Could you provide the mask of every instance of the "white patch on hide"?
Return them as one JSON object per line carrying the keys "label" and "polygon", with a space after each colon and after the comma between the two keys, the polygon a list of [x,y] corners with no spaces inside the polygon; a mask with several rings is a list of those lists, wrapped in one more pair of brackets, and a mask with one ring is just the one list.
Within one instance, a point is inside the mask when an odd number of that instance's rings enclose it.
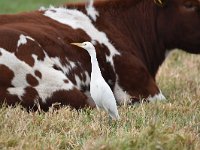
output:
{"label": "white patch on hide", "polygon": [[17,48],[22,45],[25,45],[27,43],[27,39],[34,41],[35,40],[31,38],[31,37],[23,35],[22,33],[19,37],[19,39],[17,43]]}
{"label": "white patch on hide", "polygon": [[23,45],[27,43],[27,39],[26,38],[24,35],[20,35],[17,45],[18,48],[20,45]]}
{"label": "white patch on hide", "polygon": [[[70,80],[66,77],[64,73],[60,71],[54,69],[53,66],[55,62],[53,61],[56,59],[50,58],[48,57],[46,53],[44,61],[37,60],[37,56],[36,55],[32,55],[35,61],[34,70],[39,70],[42,75],[42,78],[37,78],[39,82],[38,86],[35,87],[35,88],[39,94],[40,97],[45,104],[47,98],[51,97],[54,92],[62,90],[72,90],[74,87]],[[66,83],[64,82],[64,80],[68,80],[70,82]]]}
{"label": "white patch on hide", "polygon": [[59,57],[55,57],[50,59],[54,62],[54,65],[58,66],[60,69],[61,67],[61,69],[66,75],[69,74],[70,70],[77,68],[76,67],[75,63],[71,61],[69,61],[66,57],[66,61],[70,64],[66,65],[68,64],[64,65],[62,64],[60,58]]}
{"label": "white patch on hide", "polygon": [[74,62],[70,61],[69,62],[71,69],[74,69],[76,66]]}
{"label": "white patch on hide", "polygon": [[17,87],[19,88],[8,88],[7,91],[12,95],[17,95],[21,101],[22,97],[25,93],[24,87],[20,88],[22,87]]}
{"label": "white patch on hide", "polygon": [[36,41],[34,39],[28,36],[26,36],[22,34],[19,36],[19,39],[17,43],[17,47],[16,51],[18,51],[18,48],[22,45],[28,44],[27,43],[27,41],[28,39],[32,41]]}
{"label": "white patch on hide", "polygon": [[93,21],[96,21],[98,16],[99,16],[99,12],[97,11],[93,5],[94,1],[92,0],[88,0],[88,6],[87,4],[86,9],[87,15],[91,17]]}
{"label": "white patch on hide", "polygon": [[119,105],[126,105],[130,103],[132,102],[129,100],[131,100],[131,96],[124,90],[120,87],[118,81],[119,83],[118,78],[117,76],[116,81],[114,88],[114,93],[116,100]]}
{"label": "white patch on hide", "polygon": [[14,90],[14,88],[8,88],[8,92],[13,95],[17,95],[21,100],[21,98],[24,94],[25,93],[24,88],[28,86],[29,85],[26,80],[26,74],[30,73],[31,71],[31,67],[23,61],[19,60],[14,54],[15,53],[11,53],[2,48],[0,48],[0,53],[1,51],[2,55],[0,59],[0,64],[2,64],[6,66],[11,70],[13,71],[14,75],[14,77],[11,83],[14,87],[16,87],[16,90]]}
{"label": "white patch on hide", "polygon": [[79,76],[75,75],[76,87],[81,90],[81,87],[84,86],[89,86],[90,82],[90,77],[88,73],[88,72],[85,71],[84,73],[86,77],[86,80],[85,81],[81,80]]}
{"label": "white patch on hide", "polygon": [[[45,53],[45,57],[43,61],[39,60],[38,60],[36,55],[32,55],[32,58],[33,56],[35,62],[33,67],[30,66],[23,61],[17,58],[14,54],[14,53],[9,52],[2,48],[0,48],[0,52],[3,54],[0,57],[0,64],[2,64],[6,66],[11,70],[13,71],[14,75],[13,80],[12,78],[11,84],[15,87],[9,88],[6,90],[12,95],[16,95],[18,96],[20,100],[22,100],[22,96],[26,93],[24,89],[29,86],[31,86],[27,83],[26,78],[27,74],[31,74],[33,76],[37,79],[39,83],[38,85],[34,87],[38,93],[43,102],[45,103],[47,98],[51,97],[54,92],[62,90],[71,90],[75,87],[74,86],[71,82],[65,75],[63,72],[54,69],[53,67],[54,63],[54,58],[53,60],[46,55]],[[37,77],[34,72],[37,70],[42,74],[42,78]],[[66,83],[65,84],[64,80],[68,80],[70,82]]]}
{"label": "white patch on hide", "polygon": [[87,100],[87,101],[89,105],[89,106],[94,107],[96,107],[96,105],[94,101],[91,96],[90,92],[88,91],[87,90],[84,94],[86,95],[88,99]]}
{"label": "white patch on hide", "polygon": [[152,97],[151,96],[146,99],[149,100],[151,102],[159,101],[163,101],[166,100],[165,96],[163,95],[161,91],[159,91],[161,92],[157,94]]}
{"label": "white patch on hide", "polygon": [[93,40],[91,41],[96,41],[101,44],[105,45],[109,50],[110,51],[110,55],[108,56],[106,56],[107,61],[110,62],[114,70],[114,66],[113,57],[116,55],[120,55],[120,54],[109,40],[107,36],[104,32],[99,31],[92,23],[92,22],[89,17],[82,12],[74,9],[58,8],[51,7],[45,11],[44,14],[46,16],[61,23],[69,26],[73,28],[74,29],[81,29]]}
{"label": "white patch on hide", "polygon": [[85,72],[86,78],[85,85],[88,86],[90,85],[90,80],[91,80],[88,72],[86,70]]}
{"label": "white patch on hide", "polygon": [[74,75],[75,76],[76,86],[78,89],[81,89],[81,85],[83,84],[83,80],[82,82],[79,77],[80,76]]}
{"label": "white patch on hide", "polygon": [[47,9],[43,6],[42,5],[39,9],[39,11],[45,11]]}

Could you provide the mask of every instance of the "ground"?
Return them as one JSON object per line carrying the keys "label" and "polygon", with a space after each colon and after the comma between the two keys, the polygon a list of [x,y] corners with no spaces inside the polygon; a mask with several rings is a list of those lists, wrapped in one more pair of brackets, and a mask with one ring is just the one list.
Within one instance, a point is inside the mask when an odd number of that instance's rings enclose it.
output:
{"label": "ground", "polygon": [[[157,82],[167,99],[164,103],[147,103],[131,106],[124,106],[119,108],[121,119],[119,122],[113,122],[109,126],[107,114],[103,113],[103,120],[100,121],[99,111],[86,109],[79,112],[67,108],[63,108],[57,111],[50,111],[46,113],[41,112],[29,113],[24,110],[19,106],[15,108],[10,108],[4,107],[0,108],[0,149],[50,149],[54,150],[59,149],[83,149],[87,150],[91,149],[114,150],[144,149],[173,150],[199,150],[200,148],[200,61],[200,56],[188,54],[178,50],[170,54],[166,61],[161,67],[157,76]],[[0,13],[10,13],[39,8],[43,4],[47,5],[53,4],[53,0],[25,0],[20,0],[16,1],[10,0],[0,0]],[[65,0],[60,0],[55,2],[60,5]]]}

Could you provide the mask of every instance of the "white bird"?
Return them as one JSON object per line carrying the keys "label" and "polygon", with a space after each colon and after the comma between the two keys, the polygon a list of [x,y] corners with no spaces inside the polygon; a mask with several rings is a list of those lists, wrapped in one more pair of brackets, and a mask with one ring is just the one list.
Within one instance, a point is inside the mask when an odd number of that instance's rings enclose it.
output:
{"label": "white bird", "polygon": [[90,92],[91,96],[95,103],[98,110],[99,110],[99,108],[103,109],[107,112],[108,112],[110,117],[115,120],[121,119],[120,118],[118,112],[116,101],[116,100],[111,89],[104,79],[101,73],[98,62],[96,56],[96,52],[95,48],[92,43],[88,42],[84,42],[82,43],[70,43],[72,44],[82,48],[86,50],[89,54],[91,58],[92,70],[91,75],[90,88]]}

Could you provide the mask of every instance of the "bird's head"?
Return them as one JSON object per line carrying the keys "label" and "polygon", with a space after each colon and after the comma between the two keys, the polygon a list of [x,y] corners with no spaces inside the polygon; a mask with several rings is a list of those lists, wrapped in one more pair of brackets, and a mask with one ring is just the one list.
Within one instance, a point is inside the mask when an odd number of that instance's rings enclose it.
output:
{"label": "bird's head", "polygon": [[89,54],[95,53],[95,49],[92,43],[90,42],[85,42],[81,43],[72,43],[70,44],[75,45],[84,49],[87,51],[88,51]]}

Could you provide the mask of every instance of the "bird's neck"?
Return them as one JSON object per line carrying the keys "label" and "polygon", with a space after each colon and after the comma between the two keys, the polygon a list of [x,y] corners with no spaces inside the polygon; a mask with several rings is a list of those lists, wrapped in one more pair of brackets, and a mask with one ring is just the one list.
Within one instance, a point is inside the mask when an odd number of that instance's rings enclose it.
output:
{"label": "bird's neck", "polygon": [[93,78],[94,75],[95,77],[96,79],[96,76],[102,76],[101,73],[101,71],[99,67],[98,61],[96,57],[96,54],[92,54],[94,55],[89,55],[91,56],[91,60],[92,68],[91,78]]}

